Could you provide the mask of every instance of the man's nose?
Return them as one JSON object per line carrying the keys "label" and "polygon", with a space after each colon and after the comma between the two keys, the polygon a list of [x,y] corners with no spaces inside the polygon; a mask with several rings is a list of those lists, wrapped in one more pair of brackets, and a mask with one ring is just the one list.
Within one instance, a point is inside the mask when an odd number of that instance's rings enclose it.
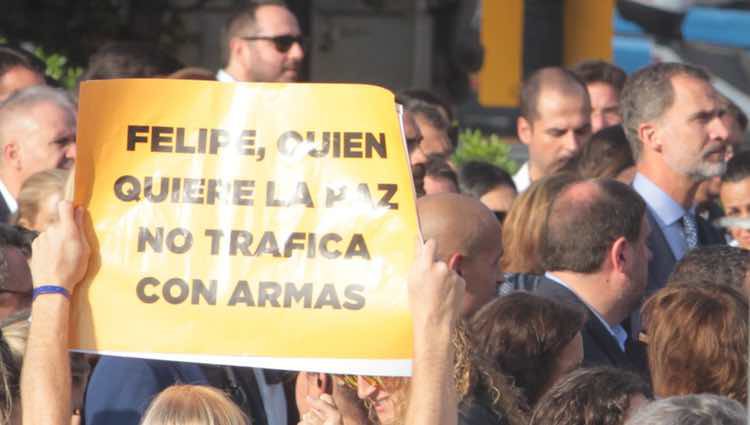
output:
{"label": "man's nose", "polygon": [[294,59],[298,61],[301,61],[304,57],[305,54],[304,49],[301,43],[297,42],[295,42],[287,53],[290,59]]}
{"label": "man's nose", "polygon": [[719,117],[713,119],[711,128],[710,128],[712,139],[717,140],[724,142],[728,142],[730,130],[725,121]]}

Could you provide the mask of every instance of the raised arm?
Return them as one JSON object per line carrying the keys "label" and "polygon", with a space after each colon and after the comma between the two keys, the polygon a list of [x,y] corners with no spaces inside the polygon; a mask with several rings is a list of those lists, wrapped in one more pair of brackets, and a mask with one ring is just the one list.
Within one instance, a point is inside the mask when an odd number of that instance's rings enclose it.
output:
{"label": "raised arm", "polygon": [[[76,209],[66,200],[58,204],[60,221],[52,225],[35,240],[32,247],[31,269],[35,291],[29,335],[23,366],[21,382],[21,394],[24,425],[69,425],[71,420],[71,377],[68,348],[70,300],[68,296],[80,280],[84,277],[89,257],[89,247],[83,231],[83,209]],[[37,294],[40,286],[46,286],[52,291],[42,294]],[[57,292],[52,286],[63,287],[67,294]]]}
{"label": "raised arm", "polygon": [[409,302],[413,320],[414,353],[411,392],[406,419],[406,425],[457,425],[457,398],[454,380],[454,351],[451,341],[452,332],[460,314],[465,285],[464,279],[448,268],[445,262],[436,259],[436,242],[429,239],[420,249],[409,277]]}

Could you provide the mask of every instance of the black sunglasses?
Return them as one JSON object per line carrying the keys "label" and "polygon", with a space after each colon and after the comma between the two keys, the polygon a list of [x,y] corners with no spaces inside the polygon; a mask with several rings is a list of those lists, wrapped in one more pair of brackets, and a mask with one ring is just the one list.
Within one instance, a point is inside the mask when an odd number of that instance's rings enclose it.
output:
{"label": "black sunglasses", "polygon": [[289,51],[295,43],[298,43],[303,50],[306,48],[306,38],[302,36],[284,35],[280,35],[278,36],[257,36],[239,37],[242,39],[247,41],[266,40],[272,42],[279,53],[285,53]]}

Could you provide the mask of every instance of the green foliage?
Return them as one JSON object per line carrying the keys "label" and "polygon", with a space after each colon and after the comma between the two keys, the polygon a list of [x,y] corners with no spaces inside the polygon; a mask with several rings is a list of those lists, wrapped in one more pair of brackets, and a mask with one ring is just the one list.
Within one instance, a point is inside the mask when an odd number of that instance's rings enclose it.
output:
{"label": "green foliage", "polygon": [[83,68],[70,65],[66,56],[58,53],[48,53],[41,47],[36,47],[33,52],[35,56],[42,60],[46,66],[46,75],[59,82],[64,87],[68,89],[75,89],[78,77],[83,73]]}
{"label": "green foliage", "polygon": [[464,129],[459,134],[459,144],[452,158],[453,162],[459,167],[465,163],[471,161],[484,161],[500,167],[511,175],[515,174],[519,167],[519,165],[509,157],[511,149],[510,145],[495,134],[486,135],[477,129]]}
{"label": "green foliage", "polygon": [[[70,90],[75,89],[78,77],[83,73],[83,68],[70,65],[67,57],[58,53],[48,53],[41,47],[34,47],[32,54],[45,63],[45,74],[49,77],[59,82],[65,88]],[[0,34],[0,43],[7,43],[7,38]]]}

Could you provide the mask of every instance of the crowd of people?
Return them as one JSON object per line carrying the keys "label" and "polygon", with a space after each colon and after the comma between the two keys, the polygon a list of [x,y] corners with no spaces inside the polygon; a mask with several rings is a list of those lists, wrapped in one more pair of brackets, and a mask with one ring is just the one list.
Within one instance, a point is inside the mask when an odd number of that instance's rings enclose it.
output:
{"label": "crowd of people", "polygon": [[[413,174],[418,218],[424,240],[407,281],[413,325],[413,372],[410,378],[327,374],[319,371],[296,372],[108,356],[95,357],[68,353],[70,296],[85,273],[91,251],[83,231],[84,210],[63,200],[69,170],[75,163],[76,94],[54,87],[37,61],[24,51],[0,46],[0,353],[0,424],[177,425],[198,424],[237,425],[507,425],[746,424],[748,389],[748,300],[750,288],[750,152],[742,152],[748,120],[742,111],[717,91],[706,71],[683,63],[656,63],[629,75],[604,61],[587,61],[572,68],[541,68],[522,83],[516,136],[528,149],[528,160],[514,176],[487,162],[471,161],[457,168],[449,159],[459,144],[453,107],[428,90],[406,90],[395,97],[403,109],[403,134]],[[226,66],[217,72],[187,67],[151,46],[121,42],[105,45],[93,56],[81,80],[117,78],[175,78],[217,80],[223,82],[296,82],[307,47],[295,16],[280,0],[249,2],[232,15],[225,28]]]}

